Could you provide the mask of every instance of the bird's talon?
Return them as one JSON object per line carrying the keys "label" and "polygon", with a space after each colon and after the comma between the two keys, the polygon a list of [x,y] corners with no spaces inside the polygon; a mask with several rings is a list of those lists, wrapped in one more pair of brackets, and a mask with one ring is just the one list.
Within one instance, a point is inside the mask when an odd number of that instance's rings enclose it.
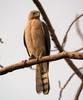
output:
{"label": "bird's talon", "polygon": [[34,59],[36,58],[32,55],[32,56],[29,57],[29,60]]}

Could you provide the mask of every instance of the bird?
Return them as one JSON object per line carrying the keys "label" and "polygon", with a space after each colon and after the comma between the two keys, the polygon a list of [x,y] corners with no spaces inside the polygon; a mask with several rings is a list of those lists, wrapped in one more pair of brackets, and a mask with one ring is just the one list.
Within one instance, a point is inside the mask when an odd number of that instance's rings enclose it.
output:
{"label": "bird", "polygon": [[[43,57],[43,56],[47,56],[50,55],[50,37],[48,28],[45,22],[40,20],[40,11],[36,10],[32,10],[32,12],[31,10],[28,16],[28,21],[26,23],[24,30],[23,41],[24,39],[24,44],[26,48],[28,54],[30,58],[31,59],[32,59],[36,58],[37,60]],[[45,62],[45,63],[36,64],[36,91],[38,94],[42,92],[42,93],[46,95],[47,94],[48,94],[50,89],[49,74],[49,62]]]}

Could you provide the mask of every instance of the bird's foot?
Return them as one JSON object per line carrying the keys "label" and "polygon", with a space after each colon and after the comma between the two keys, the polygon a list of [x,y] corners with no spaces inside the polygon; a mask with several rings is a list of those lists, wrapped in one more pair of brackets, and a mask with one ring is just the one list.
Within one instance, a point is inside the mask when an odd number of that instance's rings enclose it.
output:
{"label": "bird's foot", "polygon": [[29,57],[29,60],[34,59],[36,58],[32,55],[32,56]]}

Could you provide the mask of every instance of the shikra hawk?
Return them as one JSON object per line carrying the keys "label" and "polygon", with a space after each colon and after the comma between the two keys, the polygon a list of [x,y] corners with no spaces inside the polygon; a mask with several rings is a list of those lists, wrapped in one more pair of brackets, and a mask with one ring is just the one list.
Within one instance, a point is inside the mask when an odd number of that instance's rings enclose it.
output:
{"label": "shikra hawk", "polygon": [[[46,24],[40,20],[40,12],[35,10],[34,10],[32,11],[31,11],[28,17],[28,23],[27,21],[26,26],[24,32],[24,43],[27,51],[30,57],[30,58],[34,58],[38,59],[44,56],[50,55],[50,39],[48,29]],[[49,70],[49,62],[44,63],[38,64],[36,66],[36,89],[37,93],[39,93],[43,92],[44,94],[48,94],[50,89],[49,80],[48,72]]]}

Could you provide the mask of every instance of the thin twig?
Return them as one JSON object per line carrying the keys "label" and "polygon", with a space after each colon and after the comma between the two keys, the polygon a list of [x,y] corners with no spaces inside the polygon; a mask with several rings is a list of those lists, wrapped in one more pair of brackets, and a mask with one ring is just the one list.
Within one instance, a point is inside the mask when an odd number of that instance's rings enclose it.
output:
{"label": "thin twig", "polygon": [[[68,79],[62,88],[60,85],[61,89],[59,95],[59,100],[61,100],[63,91],[66,87],[74,75],[76,73],[73,73]],[[58,84],[61,84],[61,82],[59,80],[60,83]]]}
{"label": "thin twig", "polygon": [[74,19],[70,25],[69,26],[67,30],[64,38],[62,44],[63,49],[64,48],[66,44],[68,34],[70,30],[74,23],[76,23],[77,32],[79,32],[80,37],[82,35],[82,39],[83,39],[83,35],[81,34],[80,30],[78,26],[78,21],[82,16],[83,18],[83,14],[80,15]]}
{"label": "thin twig", "polygon": [[73,52],[78,52],[83,50],[83,46],[82,48],[76,50]]}
{"label": "thin twig", "polygon": [[[62,94],[64,90],[68,84],[75,74],[74,72],[68,79],[64,85],[62,86],[61,87],[61,82],[59,80],[59,89],[60,87],[59,99],[57,100],[61,100],[62,96]],[[83,67],[80,67],[79,70],[80,72],[83,68]]]}
{"label": "thin twig", "polygon": [[[77,20],[75,26],[76,24],[76,30],[79,36],[83,43],[83,33],[82,33],[80,28],[79,25],[80,27],[79,23],[79,19]],[[78,16],[77,14],[76,19]]]}

